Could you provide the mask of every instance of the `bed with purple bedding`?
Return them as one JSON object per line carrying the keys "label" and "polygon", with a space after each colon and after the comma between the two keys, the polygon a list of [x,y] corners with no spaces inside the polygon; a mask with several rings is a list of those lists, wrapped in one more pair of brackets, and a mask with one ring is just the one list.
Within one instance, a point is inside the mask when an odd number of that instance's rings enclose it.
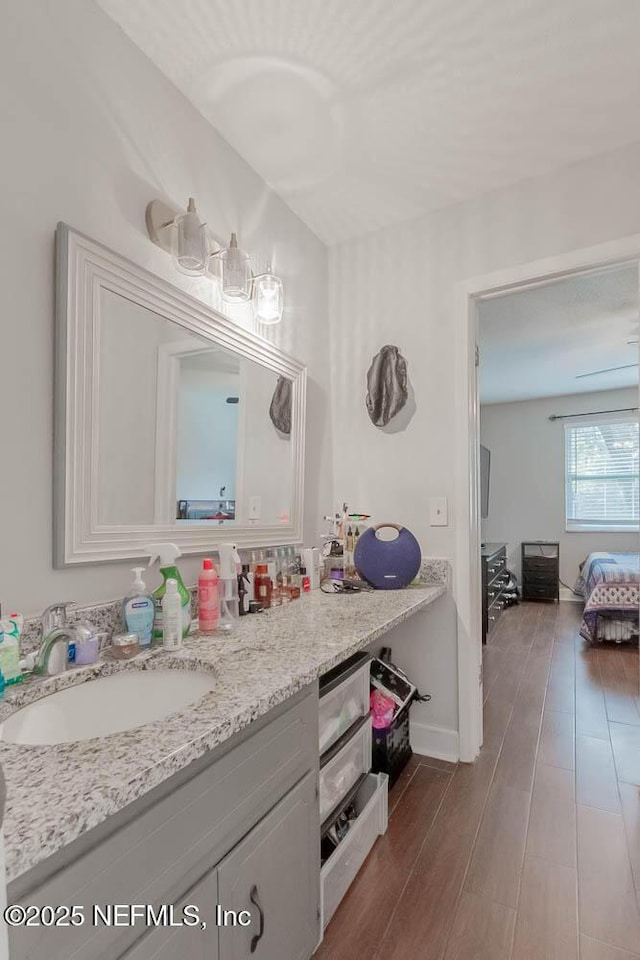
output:
{"label": "bed with purple bedding", "polygon": [[580,575],[573,591],[584,598],[585,604],[580,631],[580,635],[589,641],[613,640],[619,642],[638,638],[638,629],[640,594],[640,555],[636,553],[602,553],[591,553],[580,566]]}

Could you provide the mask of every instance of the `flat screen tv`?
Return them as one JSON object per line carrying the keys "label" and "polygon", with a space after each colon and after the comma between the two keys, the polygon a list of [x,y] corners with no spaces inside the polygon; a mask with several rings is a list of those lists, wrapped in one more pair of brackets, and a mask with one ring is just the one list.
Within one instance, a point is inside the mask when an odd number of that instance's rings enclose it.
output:
{"label": "flat screen tv", "polygon": [[480,470],[481,492],[481,519],[487,519],[489,510],[489,494],[490,472],[490,451],[482,445],[480,447]]}

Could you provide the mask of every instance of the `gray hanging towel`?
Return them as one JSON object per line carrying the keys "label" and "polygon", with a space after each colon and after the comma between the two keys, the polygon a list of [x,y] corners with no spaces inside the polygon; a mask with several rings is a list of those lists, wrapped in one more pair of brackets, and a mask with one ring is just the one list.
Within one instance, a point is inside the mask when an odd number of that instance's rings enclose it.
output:
{"label": "gray hanging towel", "polygon": [[292,381],[282,376],[278,379],[271,402],[269,412],[272,421],[277,430],[286,435],[291,433]]}
{"label": "gray hanging towel", "polygon": [[367,391],[366,404],[370,419],[377,426],[382,427],[387,425],[394,416],[402,410],[408,398],[406,361],[395,345],[385,345],[373,359],[367,374]]}

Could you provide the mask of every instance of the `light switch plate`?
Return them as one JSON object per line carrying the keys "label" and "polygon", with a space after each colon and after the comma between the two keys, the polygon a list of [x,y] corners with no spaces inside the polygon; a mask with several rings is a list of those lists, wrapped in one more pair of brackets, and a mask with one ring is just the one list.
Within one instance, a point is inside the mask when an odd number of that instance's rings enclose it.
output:
{"label": "light switch plate", "polygon": [[441,497],[432,497],[429,501],[429,521],[431,526],[448,526],[448,507],[447,498],[443,496]]}
{"label": "light switch plate", "polygon": [[249,519],[256,520],[260,519],[261,513],[261,496],[252,496],[249,500]]}

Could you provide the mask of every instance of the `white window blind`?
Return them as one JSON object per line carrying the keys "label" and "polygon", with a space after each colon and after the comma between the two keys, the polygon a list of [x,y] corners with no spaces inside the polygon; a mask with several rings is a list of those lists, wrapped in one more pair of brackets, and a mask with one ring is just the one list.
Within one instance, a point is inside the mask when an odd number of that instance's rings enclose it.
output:
{"label": "white window blind", "polygon": [[565,426],[566,473],[566,511],[567,529],[609,528],[614,529],[637,528],[640,520],[639,489],[639,430],[638,421],[591,422]]}

